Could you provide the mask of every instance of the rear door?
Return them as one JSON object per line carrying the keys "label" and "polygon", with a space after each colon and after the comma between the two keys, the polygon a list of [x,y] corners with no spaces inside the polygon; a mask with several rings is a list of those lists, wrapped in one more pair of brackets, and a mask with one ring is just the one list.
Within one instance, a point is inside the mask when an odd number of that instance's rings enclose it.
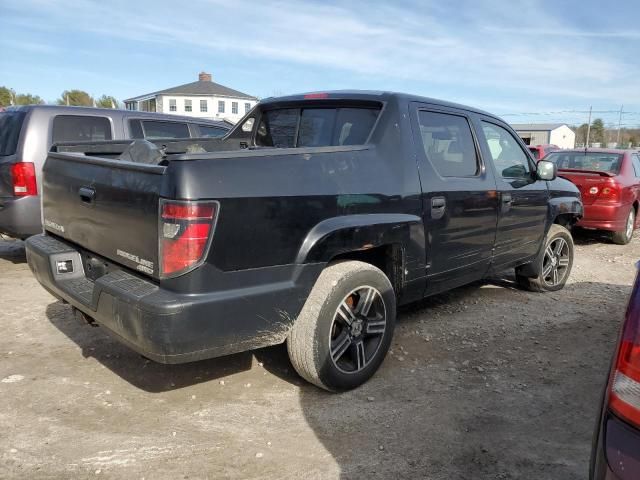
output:
{"label": "rear door", "polygon": [[496,119],[485,117],[478,119],[481,144],[483,155],[493,167],[495,173],[500,205],[494,255],[494,269],[505,268],[537,254],[546,232],[549,193],[546,182],[538,180],[535,174],[535,167],[524,147],[514,134],[506,126],[499,123]]}
{"label": "rear door", "polygon": [[422,185],[425,234],[427,245],[427,294],[439,292],[483,277],[490,265],[495,237],[498,210],[495,180],[491,170],[485,168],[478,148],[478,144],[467,113],[454,109],[445,109],[415,102],[412,107],[412,123]]}

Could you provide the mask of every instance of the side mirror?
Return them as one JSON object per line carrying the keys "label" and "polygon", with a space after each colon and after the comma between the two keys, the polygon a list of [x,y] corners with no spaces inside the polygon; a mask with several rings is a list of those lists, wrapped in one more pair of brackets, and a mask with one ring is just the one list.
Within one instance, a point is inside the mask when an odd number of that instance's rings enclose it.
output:
{"label": "side mirror", "polygon": [[548,161],[542,160],[537,163],[537,175],[538,179],[542,180],[549,181],[556,179],[557,175],[557,166],[555,163]]}

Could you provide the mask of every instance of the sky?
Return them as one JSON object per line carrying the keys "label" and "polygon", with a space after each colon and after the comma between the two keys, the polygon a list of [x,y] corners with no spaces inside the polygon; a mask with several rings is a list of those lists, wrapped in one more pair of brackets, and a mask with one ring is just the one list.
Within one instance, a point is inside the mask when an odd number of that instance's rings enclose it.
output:
{"label": "sky", "polygon": [[195,81],[200,70],[212,73],[214,81],[257,97],[339,89],[364,89],[401,91],[470,105],[498,114],[511,122],[565,122],[576,125],[587,121],[589,106],[609,125],[618,126],[619,111],[624,104],[623,126],[640,126],[640,2],[629,0],[607,2],[588,0],[415,0],[378,1],[208,0],[185,0],[181,2],[158,0],[0,0],[0,84],[22,93],[34,93],[52,102],[66,89],[80,88],[95,96],[113,95],[119,100]]}

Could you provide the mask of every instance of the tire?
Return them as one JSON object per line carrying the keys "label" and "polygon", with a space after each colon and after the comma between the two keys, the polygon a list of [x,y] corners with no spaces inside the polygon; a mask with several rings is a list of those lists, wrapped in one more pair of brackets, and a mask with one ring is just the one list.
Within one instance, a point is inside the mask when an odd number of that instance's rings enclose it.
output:
{"label": "tire", "polygon": [[626,225],[625,229],[621,231],[613,232],[612,237],[613,242],[619,245],[625,245],[629,243],[632,239],[635,226],[635,216],[636,218],[635,210],[632,206],[627,217]]}
{"label": "tire", "polygon": [[545,239],[544,247],[542,258],[538,260],[541,264],[539,267],[539,273],[537,277],[528,277],[521,274],[519,268],[516,268],[516,280],[521,287],[527,290],[539,292],[550,291],[557,291],[562,289],[569,277],[573,265],[574,249],[574,243],[570,232],[564,227],[554,223],[550,228]]}
{"label": "tire", "polygon": [[325,268],[316,282],[287,338],[287,347],[291,363],[300,376],[309,382],[328,391],[339,392],[350,390],[363,384],[376,372],[383,361],[390,346],[395,325],[396,311],[396,300],[392,285],[386,275],[376,267],[360,261],[341,261]]}

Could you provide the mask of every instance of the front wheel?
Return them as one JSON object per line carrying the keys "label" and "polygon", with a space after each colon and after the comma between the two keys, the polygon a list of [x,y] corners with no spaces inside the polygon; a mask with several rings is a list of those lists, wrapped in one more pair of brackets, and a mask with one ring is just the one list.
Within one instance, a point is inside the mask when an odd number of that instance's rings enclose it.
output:
{"label": "front wheel", "polygon": [[535,277],[527,277],[521,274],[518,268],[516,271],[516,278],[519,285],[528,290],[540,292],[545,291],[556,291],[562,289],[567,281],[572,268],[574,253],[574,243],[570,232],[561,225],[553,224],[550,228],[545,240],[544,251],[539,268],[539,274]]}
{"label": "front wheel", "polygon": [[613,242],[620,245],[624,245],[629,244],[632,238],[635,226],[635,211],[633,207],[632,207],[628,215],[624,230],[616,232],[613,232],[612,237]]}
{"label": "front wheel", "polygon": [[378,369],[385,357],[391,342],[395,325],[396,309],[395,295],[389,279],[382,271],[372,265],[357,261],[343,261],[331,265],[323,270],[311,292],[287,339],[287,347],[290,359],[296,371],[305,379],[321,388],[336,392],[353,389],[367,381]]}

